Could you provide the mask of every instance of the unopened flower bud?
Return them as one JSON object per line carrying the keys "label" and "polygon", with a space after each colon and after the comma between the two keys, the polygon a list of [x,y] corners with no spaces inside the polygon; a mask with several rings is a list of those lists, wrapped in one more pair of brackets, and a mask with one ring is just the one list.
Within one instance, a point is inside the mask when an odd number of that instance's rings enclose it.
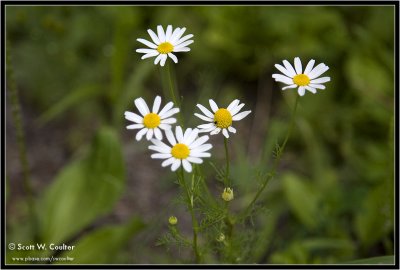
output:
{"label": "unopened flower bud", "polygon": [[216,239],[218,242],[223,242],[225,239],[225,235],[222,233],[220,233]]}
{"label": "unopened flower bud", "polygon": [[172,225],[176,225],[178,221],[178,219],[174,216],[170,216],[168,222],[169,220],[169,224]]}
{"label": "unopened flower bud", "polygon": [[234,198],[233,189],[229,188],[225,188],[221,196],[223,199],[223,200],[227,201],[227,202],[232,200]]}

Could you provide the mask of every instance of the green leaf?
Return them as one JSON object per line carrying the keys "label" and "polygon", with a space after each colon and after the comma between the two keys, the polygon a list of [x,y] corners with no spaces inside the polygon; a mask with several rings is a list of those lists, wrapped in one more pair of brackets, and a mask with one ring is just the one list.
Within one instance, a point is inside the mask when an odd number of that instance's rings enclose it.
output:
{"label": "green leaf", "polygon": [[345,264],[394,264],[395,262],[395,258],[392,254],[391,256],[385,256],[375,257],[363,259],[356,260],[344,263]]}
{"label": "green leaf", "polygon": [[125,177],[124,164],[120,144],[117,135],[112,129],[106,128],[102,128],[95,137],[90,151],[87,157],[72,163],[62,170],[45,193],[39,206],[41,230],[43,241],[50,242],[59,243],[66,240],[94,221],[96,218],[109,212],[119,198],[124,187]]}
{"label": "green leaf", "polygon": [[307,183],[294,174],[286,174],[282,177],[283,183],[283,188],[290,207],[292,211],[296,216],[303,224],[309,228],[315,228],[317,224],[317,211],[318,199],[316,195],[312,190]]}
{"label": "green leaf", "polygon": [[390,232],[393,228],[393,204],[393,188],[389,185],[382,184],[371,190],[365,198],[361,207],[357,213],[354,224],[356,232],[362,243],[368,246],[370,246],[382,239],[383,236]]}
{"label": "green leaf", "polygon": [[103,227],[85,236],[76,243],[73,250],[64,252],[59,256],[65,257],[67,256],[73,259],[72,264],[106,264],[115,262],[115,257],[134,235],[138,233],[144,226],[143,222],[137,218],[132,218],[128,224]]}
{"label": "green leaf", "polygon": [[102,87],[101,85],[93,84],[86,84],[88,85],[83,85],[77,88],[69,93],[58,102],[52,106],[39,117],[39,123],[43,124],[55,118],[59,115],[65,112],[65,111],[78,104],[80,104],[84,101],[103,94]]}

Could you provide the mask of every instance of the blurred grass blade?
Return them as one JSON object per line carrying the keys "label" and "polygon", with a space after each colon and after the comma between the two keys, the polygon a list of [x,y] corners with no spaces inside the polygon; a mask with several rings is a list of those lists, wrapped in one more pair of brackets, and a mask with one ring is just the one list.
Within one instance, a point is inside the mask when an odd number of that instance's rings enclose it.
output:
{"label": "blurred grass blade", "polygon": [[394,264],[395,262],[395,258],[392,254],[391,256],[385,256],[375,257],[363,259],[356,260],[344,263],[345,264]]}
{"label": "blurred grass blade", "polygon": [[74,235],[101,215],[108,213],[119,198],[124,187],[125,177],[125,173],[121,147],[116,133],[111,128],[102,128],[95,137],[90,151],[88,156],[81,160],[72,163],[63,169],[45,193],[40,205],[40,217],[42,237],[43,241],[58,243],[65,240]]}
{"label": "blurred grass blade", "polygon": [[76,243],[74,249],[70,251],[65,252],[60,256],[67,257],[73,258],[72,264],[103,264],[112,263],[117,255],[121,250],[137,232],[141,230],[144,226],[143,222],[137,218],[133,218],[126,224],[109,226],[101,228],[85,236]]}
{"label": "blurred grass blade", "polygon": [[52,106],[39,117],[39,123],[44,124],[52,120],[63,113],[67,110],[79,104],[81,106],[83,102],[87,100],[92,99],[97,96],[103,95],[103,90],[101,85],[95,84],[87,84],[77,88],[69,93],[58,102]]}

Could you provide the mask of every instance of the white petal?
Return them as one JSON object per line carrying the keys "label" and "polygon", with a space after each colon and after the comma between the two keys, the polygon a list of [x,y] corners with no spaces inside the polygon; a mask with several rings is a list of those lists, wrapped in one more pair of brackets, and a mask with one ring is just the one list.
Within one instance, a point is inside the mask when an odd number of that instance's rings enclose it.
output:
{"label": "white petal", "polygon": [[173,107],[174,103],[173,105],[173,101],[172,103],[171,101],[167,103],[164,107],[164,108],[157,114],[162,115]]}
{"label": "white petal", "polygon": [[144,128],[140,130],[136,135],[136,139],[137,141],[141,140],[143,136],[147,133],[148,129],[146,128]]}
{"label": "white petal", "polygon": [[233,100],[229,105],[228,104],[227,110],[231,112],[231,110],[237,106],[240,102],[238,99]]}
{"label": "white petal", "polygon": [[190,156],[186,158],[189,162],[199,164],[203,163],[203,160],[199,158],[195,157],[192,157]]}
{"label": "white petal", "polygon": [[154,63],[156,65],[159,63],[162,58],[162,54],[160,54],[155,58]]}
{"label": "white petal", "polygon": [[157,146],[163,148],[164,148],[168,151],[170,152],[171,148],[171,147],[167,145],[163,142],[161,140],[155,139],[151,139],[151,142],[155,145],[153,146]]}
{"label": "white petal", "polygon": [[188,34],[190,35],[187,35],[181,38],[177,41],[175,42],[175,46],[177,46],[181,44],[185,41],[193,37],[193,34]]}
{"label": "white petal", "polygon": [[136,98],[134,102],[140,113],[144,116],[150,113],[150,111],[146,103],[143,98]]}
{"label": "white petal", "polygon": [[192,170],[192,167],[190,163],[185,159],[183,159],[182,162],[182,164],[186,172],[187,171],[189,174]]}
{"label": "white petal", "polygon": [[296,75],[296,73],[293,67],[287,60],[283,60],[283,63],[286,69],[289,72],[290,76],[288,77],[292,77]]}
{"label": "white petal", "polygon": [[199,132],[199,130],[198,129],[194,129],[188,136],[184,136],[184,140],[183,142],[187,145],[188,145],[192,144],[197,137]]}
{"label": "white petal", "polygon": [[133,124],[126,127],[128,129],[140,129],[144,127],[144,125],[142,124]]}
{"label": "white petal", "polygon": [[309,86],[317,89],[322,89],[322,90],[326,88],[324,85],[320,84],[314,84],[310,83]]}
{"label": "white petal", "polygon": [[301,85],[298,89],[298,93],[300,96],[304,96],[305,92],[305,88],[302,86]]}
{"label": "white petal", "polygon": [[192,128],[187,128],[184,133],[183,137],[183,141],[184,141],[189,137],[192,132]]}
{"label": "white petal", "polygon": [[143,117],[140,116],[132,112],[126,111],[125,114],[124,113],[126,119],[130,121],[134,122],[138,124],[142,124],[143,122]]}
{"label": "white petal", "polygon": [[139,38],[136,40],[144,44],[150,48],[155,49],[158,47],[155,43],[154,45],[153,43],[141,38]]}
{"label": "white petal", "polygon": [[167,124],[161,122],[158,127],[161,129],[166,130],[170,130],[171,129],[171,125]]}
{"label": "white petal", "polygon": [[175,145],[176,143],[176,142],[173,132],[170,130],[165,130],[165,132],[167,139],[171,145]]}
{"label": "white petal", "polygon": [[201,129],[200,128],[199,133],[205,133],[210,132],[216,129],[217,127],[213,125],[213,126],[209,128]]}
{"label": "white petal", "polygon": [[165,34],[162,26],[160,25],[158,25],[157,28],[158,37],[161,43],[165,42]]}
{"label": "white petal", "polygon": [[171,165],[175,160],[175,158],[173,157],[170,158],[162,162],[161,166],[164,167]]}
{"label": "white petal", "polygon": [[208,117],[213,119],[214,118],[214,114],[210,112],[207,108],[200,104],[195,105]]}
{"label": "white petal", "polygon": [[176,138],[178,143],[182,143],[183,139],[183,132],[181,127],[180,126],[176,126],[175,131]]}
{"label": "white petal", "polygon": [[202,136],[197,139],[192,143],[188,145],[189,147],[189,149],[194,149],[199,146],[205,143],[209,138],[209,136],[205,135],[203,136]]}
{"label": "white petal", "polygon": [[216,103],[211,99],[209,99],[209,103],[211,108],[214,113],[219,109]]}
{"label": "white petal", "polygon": [[282,66],[283,65],[276,64],[275,63],[275,67],[285,75],[289,77],[293,77],[295,75],[291,75],[291,74],[290,72],[286,70],[287,69]]}
{"label": "white petal", "polygon": [[298,87],[298,85],[296,84],[291,84],[293,85],[286,86],[281,89],[284,90]]}
{"label": "white petal", "polygon": [[196,126],[200,129],[208,129],[212,127],[215,127],[215,124],[213,123],[209,123],[205,124],[202,124],[198,126]]}
{"label": "white petal", "polygon": [[159,52],[157,51],[155,51],[151,53],[148,53],[142,56],[141,58],[142,60],[145,59],[159,55]]}
{"label": "white petal", "polygon": [[195,41],[191,40],[187,40],[189,41],[186,41],[178,45],[177,45],[173,47],[177,49],[185,47],[188,45],[193,43]]}
{"label": "white petal", "polygon": [[315,61],[314,59],[311,59],[308,63],[305,69],[303,74],[307,74],[305,75],[309,74],[309,73],[312,69],[314,65]]}
{"label": "white petal", "polygon": [[155,33],[150,29],[147,30],[150,36],[155,44],[158,45],[161,43],[159,39]]}
{"label": "white petal", "polygon": [[186,30],[185,26],[184,28],[180,29],[179,32],[177,32],[175,36],[171,37],[170,43],[173,44],[175,44],[177,40],[179,40],[183,34]]}
{"label": "white petal", "polygon": [[[150,145],[149,147],[148,145],[148,149],[159,152],[159,153],[170,154],[171,152],[171,148],[169,147],[163,147],[154,145]],[[153,138],[152,141],[154,140]]]}
{"label": "white petal", "polygon": [[241,109],[245,104],[243,103],[237,106],[231,110],[229,110],[232,116],[236,115]]}
{"label": "white petal", "polygon": [[221,130],[221,128],[218,128],[218,127],[210,133],[210,135],[214,135],[218,134]]}
{"label": "white petal", "polygon": [[302,74],[302,65],[299,57],[297,57],[294,59],[295,69],[297,74]]}
{"label": "white petal", "polygon": [[322,63],[318,65],[308,74],[307,74],[308,76],[311,80],[316,78],[320,75],[325,72],[329,69],[329,67]]}
{"label": "white petal", "polygon": [[236,129],[234,127],[230,126],[229,125],[228,129],[230,132],[235,133],[236,133]]}
{"label": "white petal", "polygon": [[247,111],[244,111],[232,117],[233,122],[234,121],[238,121],[242,119],[247,116],[247,115],[251,113],[251,110]]}
{"label": "white petal", "polygon": [[194,115],[205,121],[209,122],[213,122],[214,120],[210,118],[200,114],[196,113]]}
{"label": "white petal", "polygon": [[170,43],[174,40],[177,34],[180,33],[181,29],[180,28],[176,28],[173,32],[169,40]]}
{"label": "white petal", "polygon": [[227,130],[228,129],[223,128],[225,129],[222,129],[222,131],[223,135],[227,138],[229,138],[229,134]]}
{"label": "white petal", "polygon": [[153,104],[152,111],[153,113],[157,114],[159,110],[161,102],[161,98],[160,96],[156,96],[156,97]]}
{"label": "white petal", "polygon": [[160,62],[161,67],[162,66],[164,66],[166,61],[168,57],[167,54],[162,54]]}
{"label": "white petal", "polygon": [[141,53],[150,53],[157,52],[157,51],[153,49],[149,49],[141,48],[142,49],[137,49],[136,52]]}
{"label": "white petal", "polygon": [[196,158],[205,157],[211,157],[211,154],[209,153],[203,152],[199,152],[201,153],[193,153],[189,156],[194,157],[198,157]]}
{"label": "white petal", "polygon": [[166,31],[165,36],[165,40],[168,41],[169,41],[170,38],[172,33],[172,26],[170,25],[168,25]]}
{"label": "white petal", "polygon": [[154,153],[156,154],[152,154],[151,157],[151,158],[156,159],[166,159],[171,157],[173,156],[169,153]]}
{"label": "white petal", "polygon": [[187,47],[183,47],[181,48],[174,48],[173,52],[187,52],[191,50],[191,49]]}
{"label": "white petal", "polygon": [[177,159],[175,159],[171,167],[172,172],[173,171],[175,171],[180,167],[181,163],[181,160]]}
{"label": "white petal", "polygon": [[204,152],[209,150],[213,147],[212,146],[211,144],[205,144],[201,145],[191,150],[191,153],[195,153]]}
{"label": "white petal", "polygon": [[165,119],[179,112],[181,110],[178,108],[174,108],[168,111],[163,113],[164,114],[159,114],[159,115],[161,119]]}
{"label": "white petal", "polygon": [[305,86],[305,89],[308,90],[314,94],[318,93],[317,92],[317,90],[316,89],[309,86]]}
{"label": "white petal", "polygon": [[163,124],[173,124],[177,122],[176,118],[168,118],[166,119],[162,119],[161,122]]}
{"label": "white petal", "polygon": [[146,139],[149,140],[153,137],[153,129],[149,129],[146,135]]}
{"label": "white petal", "polygon": [[157,128],[154,128],[154,134],[157,139],[161,141],[162,139],[162,133],[159,128],[155,127]]}
{"label": "white petal", "polygon": [[168,53],[168,56],[176,63],[178,63],[178,61],[177,57],[173,54],[172,53]]}
{"label": "white petal", "polygon": [[293,79],[290,78],[280,74],[273,74],[272,76],[275,80],[276,81],[282,82],[289,85],[293,84]]}
{"label": "white petal", "polygon": [[310,81],[310,83],[314,84],[318,84],[323,83],[330,81],[330,77],[320,77],[322,78],[315,79]]}

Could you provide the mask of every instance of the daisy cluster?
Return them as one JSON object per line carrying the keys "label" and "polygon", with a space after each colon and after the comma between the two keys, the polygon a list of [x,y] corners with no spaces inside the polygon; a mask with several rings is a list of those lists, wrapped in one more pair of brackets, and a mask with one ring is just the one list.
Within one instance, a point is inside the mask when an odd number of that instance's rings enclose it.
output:
{"label": "daisy cluster", "polygon": [[[175,107],[173,102],[167,102],[161,110],[161,97],[157,96],[154,100],[151,110],[143,98],[137,98],[134,102],[139,114],[130,111],[125,112],[125,118],[133,123],[127,126],[127,129],[137,129],[136,140],[140,140],[144,137],[153,144],[148,148],[156,152],[150,156],[155,159],[164,159],[161,165],[165,167],[170,165],[173,172],[182,166],[187,173],[192,171],[192,163],[199,164],[203,162],[202,158],[210,157],[211,144],[207,143],[209,135],[199,135],[204,132],[212,135],[223,134],[224,138],[229,138],[231,133],[238,132],[232,123],[241,120],[251,113],[251,110],[241,111],[245,104],[236,99],[231,102],[227,107],[219,107],[214,100],[209,99],[210,110],[201,104],[196,104],[201,113],[194,113],[195,116],[206,122],[194,128],[183,130],[181,126],[171,127],[178,122],[173,116],[181,111]],[[155,57],[154,64],[164,66],[169,57],[174,63],[178,63],[178,59],[175,53],[186,52],[190,51],[189,45],[193,43],[193,34],[184,35],[186,28],[173,28],[170,24],[165,29],[159,24],[156,31],[149,29],[147,31],[151,40],[139,38],[136,40],[148,47],[135,50],[143,55],[141,59]],[[274,65],[282,74],[273,74],[272,78],[287,85],[282,90],[297,88],[298,94],[302,96],[308,91],[315,94],[318,89],[325,89],[324,83],[330,81],[330,77],[319,77],[330,68],[322,63],[315,66],[315,59],[310,60],[304,68],[299,57],[295,57],[293,66],[287,60],[283,60],[283,65],[278,64]],[[163,142],[163,138],[167,138],[167,142]],[[230,197],[227,190],[226,198]]]}

